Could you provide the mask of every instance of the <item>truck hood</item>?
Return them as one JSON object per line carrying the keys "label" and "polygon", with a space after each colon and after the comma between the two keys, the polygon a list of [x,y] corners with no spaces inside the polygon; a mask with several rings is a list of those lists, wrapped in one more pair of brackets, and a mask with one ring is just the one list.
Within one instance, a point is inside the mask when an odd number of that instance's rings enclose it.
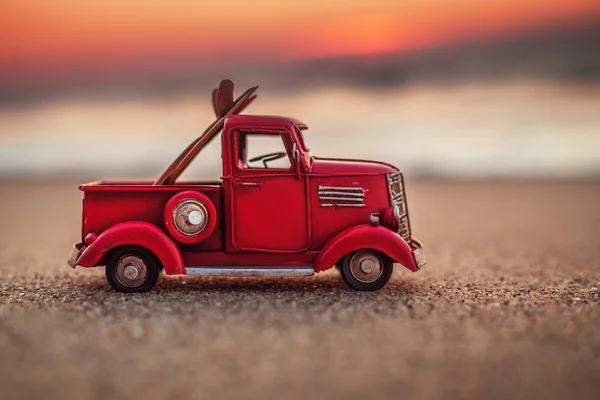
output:
{"label": "truck hood", "polygon": [[314,174],[337,175],[376,175],[392,173],[399,171],[395,167],[385,163],[371,161],[347,159],[335,159],[317,158],[313,157],[313,161],[311,171]]}

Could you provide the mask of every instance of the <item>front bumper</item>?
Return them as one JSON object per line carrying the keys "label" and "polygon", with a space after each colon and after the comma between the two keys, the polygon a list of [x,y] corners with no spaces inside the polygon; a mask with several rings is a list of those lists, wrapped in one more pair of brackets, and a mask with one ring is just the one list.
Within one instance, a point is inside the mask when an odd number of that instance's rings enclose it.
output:
{"label": "front bumper", "polygon": [[424,252],[422,244],[419,240],[415,238],[411,238],[408,243],[412,250],[412,255],[418,270],[422,268],[427,262]]}
{"label": "front bumper", "polygon": [[79,257],[85,248],[85,247],[84,243],[79,242],[79,243],[74,244],[72,250],[71,249],[71,254],[67,261],[68,265],[75,269],[77,260],[79,259]]}

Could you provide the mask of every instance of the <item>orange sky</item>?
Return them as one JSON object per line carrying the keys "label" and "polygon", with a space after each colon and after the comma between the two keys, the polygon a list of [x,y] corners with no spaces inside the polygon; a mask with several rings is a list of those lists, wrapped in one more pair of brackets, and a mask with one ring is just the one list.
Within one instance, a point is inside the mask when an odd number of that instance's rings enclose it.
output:
{"label": "orange sky", "polygon": [[416,48],[464,38],[498,34],[536,24],[600,13],[600,1],[596,0],[357,0],[301,0],[256,0],[239,2],[191,0],[0,0],[0,72],[59,70],[88,65],[110,65],[122,63],[167,62],[205,56],[213,60],[252,57],[259,59],[290,59],[379,52],[397,49]]}

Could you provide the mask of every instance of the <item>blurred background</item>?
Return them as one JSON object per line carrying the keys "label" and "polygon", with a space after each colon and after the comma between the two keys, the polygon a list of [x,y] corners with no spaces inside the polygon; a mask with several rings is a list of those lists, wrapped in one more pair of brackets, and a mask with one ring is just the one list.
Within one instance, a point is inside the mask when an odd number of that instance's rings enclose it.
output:
{"label": "blurred background", "polygon": [[[187,0],[57,0],[50,2],[26,0],[0,1],[0,178],[8,179],[66,177],[84,180],[135,177],[156,177],[213,119],[209,92],[225,77],[236,82],[236,95],[251,85],[259,85],[259,98],[247,112],[294,116],[309,124],[306,140],[314,156],[378,159],[395,164],[412,177],[479,178],[596,178],[600,176],[600,3],[596,0],[371,0],[294,1],[258,0],[246,2]],[[186,173],[185,178],[217,178],[220,173],[220,142],[215,140]]]}
{"label": "blurred background", "polygon": [[[357,398],[487,399],[597,399],[600,387],[600,0],[24,0],[0,0],[0,353],[1,399],[196,398]],[[81,196],[75,184],[98,179],[157,178],[176,156],[214,120],[210,93],[223,77],[234,80],[237,94],[259,84],[258,98],[246,112],[297,117],[310,126],[304,137],[314,156],[384,160],[401,168],[408,179],[411,226],[425,245],[428,265],[416,275],[397,267],[390,283],[379,292],[350,292],[335,269],[308,279],[162,277],[152,293],[129,296],[111,292],[102,269],[68,268],[65,259],[81,231]],[[214,140],[185,172],[184,179],[220,177],[220,141]]]}

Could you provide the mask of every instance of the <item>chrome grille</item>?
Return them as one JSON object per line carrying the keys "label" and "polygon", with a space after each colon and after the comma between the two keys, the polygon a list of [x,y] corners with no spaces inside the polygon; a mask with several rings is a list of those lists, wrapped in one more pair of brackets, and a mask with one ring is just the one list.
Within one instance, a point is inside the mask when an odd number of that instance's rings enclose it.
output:
{"label": "chrome grille", "polygon": [[399,225],[399,229],[398,233],[404,240],[409,241],[411,238],[410,222],[408,216],[408,211],[404,186],[403,176],[401,172],[396,172],[387,175],[388,179],[388,183],[390,190],[390,197],[391,205],[399,207],[397,217]]}

